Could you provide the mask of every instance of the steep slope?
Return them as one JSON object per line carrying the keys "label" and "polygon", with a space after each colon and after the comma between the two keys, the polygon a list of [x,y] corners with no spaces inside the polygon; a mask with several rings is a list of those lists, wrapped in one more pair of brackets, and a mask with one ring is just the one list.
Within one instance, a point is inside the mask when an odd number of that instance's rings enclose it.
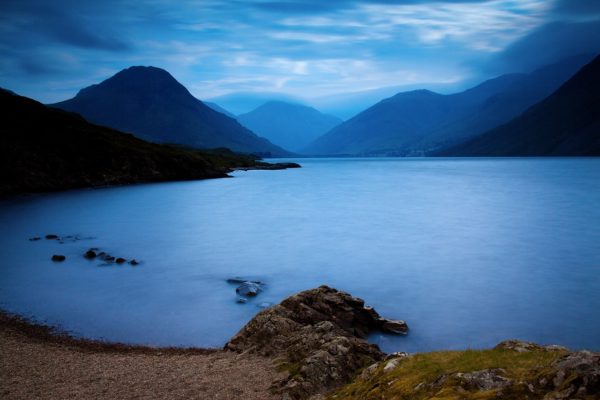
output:
{"label": "steep slope", "polygon": [[438,150],[475,136],[508,121],[553,92],[592,57],[582,56],[569,59],[537,70],[530,74],[508,74],[485,82],[471,89],[453,95],[442,95],[427,91],[404,92],[382,101],[328,132],[308,146],[304,151],[309,154],[328,155],[350,154],[369,155],[419,156],[431,154]]}
{"label": "steep slope", "polygon": [[83,89],[73,98],[51,106],[78,113],[91,122],[134,134],[142,139],[160,143],[175,143],[197,148],[211,148],[226,147],[234,151],[267,155],[287,155],[286,151],[257,136],[233,119],[213,110],[191,95],[188,90],[173,78],[167,71],[153,67],[131,67],[98,84]]}
{"label": "steep slope", "polygon": [[243,125],[274,143],[287,149],[298,152],[318,137],[342,122],[339,118],[324,114],[311,107],[279,101],[269,101],[250,112],[238,116],[238,121]]}
{"label": "steep slope", "polygon": [[203,101],[204,105],[205,105],[216,111],[221,113],[231,118],[236,119],[236,116],[232,113],[215,103],[206,101]]}
{"label": "steep slope", "polygon": [[509,122],[464,143],[440,152],[439,155],[454,156],[600,156],[600,55],[584,67],[549,97],[535,105],[518,117]]}
{"label": "steep slope", "polygon": [[0,106],[2,121],[0,128],[0,147],[4,151],[0,161],[0,195],[115,184],[224,177],[233,167],[253,167],[258,164],[254,157],[237,155],[225,152],[206,152],[150,143],[112,129],[91,124],[78,115],[60,110],[47,107],[33,100],[0,89]]}

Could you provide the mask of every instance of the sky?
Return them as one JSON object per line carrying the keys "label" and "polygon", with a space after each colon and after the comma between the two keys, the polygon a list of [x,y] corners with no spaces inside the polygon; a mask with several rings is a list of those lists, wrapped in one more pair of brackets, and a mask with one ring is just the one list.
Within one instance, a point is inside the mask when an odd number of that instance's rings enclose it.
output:
{"label": "sky", "polygon": [[389,87],[460,87],[508,72],[526,72],[571,55],[600,52],[600,0],[464,0],[448,1],[406,0],[180,0],[175,2],[170,0],[1,0],[0,8],[0,86],[47,103],[71,98],[82,88],[101,81],[132,65],[150,65],[166,69],[198,98],[207,99],[235,92],[275,92],[305,99],[311,99]]}

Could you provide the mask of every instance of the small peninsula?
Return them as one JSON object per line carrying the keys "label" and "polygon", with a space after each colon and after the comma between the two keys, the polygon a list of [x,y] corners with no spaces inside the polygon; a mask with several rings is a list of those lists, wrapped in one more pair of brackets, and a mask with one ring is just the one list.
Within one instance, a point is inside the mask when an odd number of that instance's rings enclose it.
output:
{"label": "small peninsula", "polygon": [[298,164],[288,163],[280,165],[261,162],[257,156],[235,153],[225,149],[201,150],[172,145],[151,143],[119,131],[90,123],[77,114],[47,107],[40,103],[4,90],[0,90],[0,107],[5,115],[0,132],[0,144],[4,153],[0,163],[0,196],[81,188],[165,181],[202,179],[226,177],[233,169],[277,169],[299,167]]}

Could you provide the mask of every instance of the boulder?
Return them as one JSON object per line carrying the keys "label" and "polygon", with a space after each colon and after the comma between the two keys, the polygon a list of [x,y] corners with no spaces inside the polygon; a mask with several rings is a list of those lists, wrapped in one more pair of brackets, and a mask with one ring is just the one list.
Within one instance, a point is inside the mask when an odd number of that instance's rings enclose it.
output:
{"label": "boulder", "polygon": [[504,376],[507,372],[502,369],[499,368],[495,369],[490,369],[475,371],[464,373],[458,373],[454,374],[454,377],[458,378],[460,386],[468,390],[473,390],[486,391],[500,389],[510,386],[513,382]]}
{"label": "boulder", "polygon": [[116,258],[115,262],[118,264],[122,264],[126,262],[127,260],[121,257],[117,257],[119,258]]}
{"label": "boulder", "polygon": [[597,398],[600,398],[600,353],[595,353],[588,351],[570,352],[554,362],[552,371],[541,377],[533,385],[539,385],[542,392],[549,392],[547,399]]}
{"label": "boulder", "polygon": [[385,332],[397,334],[406,334],[408,330],[408,327],[405,321],[399,320],[391,320],[383,319],[381,326],[381,331]]}
{"label": "boulder", "polygon": [[84,257],[87,259],[95,259],[97,257],[97,253],[94,250],[90,249],[84,253]]}
{"label": "boulder", "polygon": [[63,255],[53,255],[51,258],[52,261],[57,262],[61,262],[66,260],[66,257]]}
{"label": "boulder", "polygon": [[262,289],[260,285],[260,284],[251,281],[247,281],[242,283],[236,288],[236,293],[242,296],[251,297],[255,297]]}
{"label": "boulder", "polygon": [[510,339],[501,342],[494,347],[496,349],[501,349],[512,350],[521,353],[526,352],[543,350],[546,351],[567,351],[566,347],[555,345],[540,345],[532,342]]}
{"label": "boulder", "polygon": [[303,398],[327,391],[342,384],[349,382],[357,370],[383,360],[385,354],[375,345],[369,343],[364,339],[370,332],[381,328],[386,320],[380,317],[374,309],[364,306],[364,301],[349,294],[326,286],[305,291],[289,297],[278,304],[261,311],[224,346],[228,350],[238,352],[249,352],[276,358],[281,367],[288,370],[288,376],[274,385],[274,390],[293,399]]}

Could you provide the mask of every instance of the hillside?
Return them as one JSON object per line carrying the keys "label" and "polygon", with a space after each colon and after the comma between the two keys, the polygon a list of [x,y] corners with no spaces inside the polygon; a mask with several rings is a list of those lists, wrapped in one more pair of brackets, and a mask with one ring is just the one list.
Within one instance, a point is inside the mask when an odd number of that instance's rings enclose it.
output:
{"label": "hillside", "polygon": [[142,139],[158,143],[174,143],[196,148],[216,148],[225,147],[237,152],[250,153],[266,156],[282,156],[290,154],[253,133],[239,124],[236,120],[210,108],[190,94],[188,90],[171,76],[167,71],[153,67],[137,67],[125,69],[99,84],[82,89],[74,98],[50,106],[80,114],[90,122],[133,134]]}
{"label": "hillside", "polygon": [[400,93],[377,104],[338,126],[316,140],[303,151],[308,154],[323,155],[336,155],[349,154],[356,155],[423,156],[475,136],[506,122],[515,117],[532,105],[549,95],[574,74],[591,57],[583,56],[569,59],[537,70],[530,74],[508,74],[484,82],[476,87],[451,95],[443,95],[424,90],[420,90]]}
{"label": "hillside", "polygon": [[33,100],[0,89],[0,106],[3,122],[0,128],[0,143],[3,153],[0,163],[0,195],[130,183],[197,179],[223,177],[234,167],[259,167],[262,163],[256,161],[254,157],[237,155],[225,150],[215,151],[197,151],[166,145],[153,144],[115,130],[91,124],[78,115],[45,106]]}
{"label": "hillside", "polygon": [[249,112],[238,116],[238,121],[246,127],[276,144],[292,151],[299,152],[311,142],[318,137],[342,122],[339,118],[322,113],[312,107],[280,101],[270,101]]}
{"label": "hillside", "polygon": [[600,55],[585,66],[554,93],[505,125],[496,128],[464,143],[440,152],[439,155],[450,156],[600,156]]}

